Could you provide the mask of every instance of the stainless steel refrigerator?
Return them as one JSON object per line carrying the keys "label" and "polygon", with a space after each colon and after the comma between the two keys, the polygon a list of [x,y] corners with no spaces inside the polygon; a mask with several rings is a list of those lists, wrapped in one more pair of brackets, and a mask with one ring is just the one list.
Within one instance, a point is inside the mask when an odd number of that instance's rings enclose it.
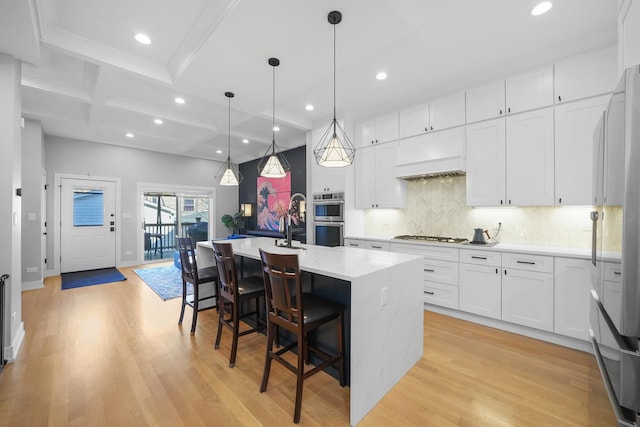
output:
{"label": "stainless steel refrigerator", "polygon": [[590,216],[593,222],[592,275],[592,294],[590,314],[590,333],[594,351],[619,426],[640,426],[640,420],[640,300],[640,66],[635,66],[625,71],[594,133],[594,209]]}

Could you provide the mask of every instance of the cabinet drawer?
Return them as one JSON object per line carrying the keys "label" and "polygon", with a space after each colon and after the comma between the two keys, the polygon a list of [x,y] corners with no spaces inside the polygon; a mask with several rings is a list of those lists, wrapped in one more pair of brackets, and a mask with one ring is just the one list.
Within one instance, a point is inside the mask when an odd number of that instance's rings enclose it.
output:
{"label": "cabinet drawer", "polygon": [[621,278],[622,272],[620,263],[610,262],[605,262],[604,267],[604,280],[609,281],[621,283]]}
{"label": "cabinet drawer", "polygon": [[458,285],[458,263],[455,262],[441,261],[429,259],[425,259],[423,264],[424,274],[424,281],[435,282],[453,285]]}
{"label": "cabinet drawer", "polygon": [[344,246],[347,247],[364,248],[364,242],[360,240],[352,239],[344,239]]}
{"label": "cabinet drawer", "polygon": [[553,273],[553,262],[554,258],[549,256],[530,255],[524,254],[502,253],[502,266],[505,268],[510,268],[514,269],[549,273]]}
{"label": "cabinet drawer", "polygon": [[367,249],[375,250],[388,251],[390,246],[389,242],[366,241],[364,241],[364,242],[364,247]]}
{"label": "cabinet drawer", "polygon": [[421,255],[426,258],[430,259],[455,262],[458,262],[458,254],[459,250],[455,248],[413,244],[392,243],[389,249],[393,252],[397,252]]}
{"label": "cabinet drawer", "polygon": [[458,309],[458,288],[457,286],[435,283],[425,282],[424,291],[424,302],[430,304],[446,307],[454,309]]}
{"label": "cabinet drawer", "polygon": [[492,252],[480,250],[460,250],[459,257],[459,261],[463,263],[492,266],[497,267],[501,267],[501,253],[497,252]]}

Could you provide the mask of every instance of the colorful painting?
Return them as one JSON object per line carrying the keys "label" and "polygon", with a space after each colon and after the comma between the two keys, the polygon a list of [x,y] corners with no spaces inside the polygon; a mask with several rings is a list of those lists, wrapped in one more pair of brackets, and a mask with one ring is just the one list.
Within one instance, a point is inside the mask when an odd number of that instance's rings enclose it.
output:
{"label": "colorful painting", "polygon": [[291,176],[289,171],[284,178],[267,178],[259,176],[257,179],[257,214],[258,228],[265,230],[273,230],[277,231],[279,227],[280,218],[285,218],[288,210],[291,196]]}

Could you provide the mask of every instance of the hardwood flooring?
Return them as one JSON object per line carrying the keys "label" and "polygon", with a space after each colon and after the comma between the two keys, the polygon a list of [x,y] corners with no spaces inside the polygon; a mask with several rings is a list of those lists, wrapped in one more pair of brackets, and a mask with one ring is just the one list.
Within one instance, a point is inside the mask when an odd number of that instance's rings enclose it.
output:
{"label": "hardwood flooring", "polygon": [[[280,365],[273,364],[268,391],[259,393],[264,358],[265,336],[254,334],[240,338],[236,368],[228,368],[231,334],[225,329],[219,351],[212,348],[217,328],[216,310],[200,312],[195,336],[190,336],[190,311],[181,327],[177,323],[180,307],[179,299],[164,302],[129,268],[121,268],[128,281],[60,291],[60,276],[46,279],[44,289],[23,292],[23,312],[26,336],[16,362],[8,365],[0,376],[0,426],[279,426],[292,424],[296,377]],[[358,425],[371,426],[616,426],[594,358],[588,354],[425,311],[424,357]],[[336,380],[322,373],[305,380],[300,426],[348,426],[348,388],[341,388]]]}

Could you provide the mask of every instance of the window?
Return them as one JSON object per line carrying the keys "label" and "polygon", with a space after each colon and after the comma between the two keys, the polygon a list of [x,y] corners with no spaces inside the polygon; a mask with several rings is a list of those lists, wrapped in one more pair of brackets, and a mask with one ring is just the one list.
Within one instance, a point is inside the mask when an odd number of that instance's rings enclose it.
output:
{"label": "window", "polygon": [[194,212],[195,210],[195,204],[194,199],[189,199],[185,198],[183,201],[183,208],[184,212]]}
{"label": "window", "polygon": [[90,190],[74,189],[73,198],[73,227],[102,226],[104,225],[104,190]]}

